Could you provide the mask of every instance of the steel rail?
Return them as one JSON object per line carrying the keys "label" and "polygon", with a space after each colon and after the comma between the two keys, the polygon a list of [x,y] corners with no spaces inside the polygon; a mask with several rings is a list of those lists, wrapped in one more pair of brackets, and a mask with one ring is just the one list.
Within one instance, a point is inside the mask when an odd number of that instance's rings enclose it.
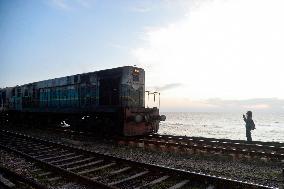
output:
{"label": "steel rail", "polygon": [[185,136],[167,135],[155,134],[150,134],[152,135],[143,136],[146,138],[150,138],[155,137],[153,138],[167,139],[167,140],[169,139],[185,141],[191,140],[192,141],[215,141],[217,144],[218,142],[223,143],[236,144],[248,146],[257,146],[261,147],[261,146],[265,147],[269,147],[272,146],[276,148],[280,148],[283,147],[284,149],[284,143],[282,142],[278,142],[270,141],[272,142],[257,141],[253,141],[248,143],[247,141],[243,140],[224,139],[212,138],[201,137]]}
{"label": "steel rail", "polygon": [[1,166],[0,167],[0,173],[12,178],[12,181],[16,181],[17,183],[17,181],[22,182],[33,188],[40,189],[47,189],[49,188],[45,186],[36,182],[33,180],[22,175],[16,173],[12,171],[5,167]]}
{"label": "steel rail", "polygon": [[[134,168],[138,167],[146,169],[151,172],[155,172],[162,173],[162,175],[170,175],[173,177],[177,177],[190,180],[195,183],[209,183],[213,185],[217,188],[244,188],[248,189],[253,188],[253,189],[260,188],[275,188],[272,187],[251,183],[244,182],[236,180],[200,173],[190,171],[186,171],[157,165],[138,162],[131,160],[120,158],[106,154],[99,153],[81,148],[76,147],[64,144],[58,142],[54,142],[49,140],[45,140],[30,136],[22,134],[9,131],[5,131],[1,130],[8,135],[12,135],[15,137],[19,137],[34,141],[41,142],[42,144],[46,144],[59,147],[60,148],[68,150],[82,154],[86,154],[90,156],[99,157],[105,160],[109,160],[118,164],[124,164],[130,166]],[[67,174],[75,176],[75,173],[71,174],[67,172]],[[61,171],[62,168],[58,169]],[[54,168],[57,169],[59,168]],[[111,185],[106,185],[109,186]]]}
{"label": "steel rail", "polygon": [[176,150],[185,151],[189,149],[193,150],[195,154],[195,152],[202,151],[210,153],[233,154],[237,156],[241,155],[245,155],[251,157],[260,157],[260,158],[264,157],[280,161],[284,159],[284,146],[279,147],[271,146],[265,146],[257,144],[243,143],[226,142],[221,140],[199,139],[194,138],[190,137],[186,137],[166,135],[167,136],[161,135],[148,135],[150,136],[132,137],[117,137],[116,141],[121,144],[126,143],[131,145],[136,144],[136,146],[143,146],[148,145],[148,146],[152,145],[155,147],[172,148],[176,148]]}

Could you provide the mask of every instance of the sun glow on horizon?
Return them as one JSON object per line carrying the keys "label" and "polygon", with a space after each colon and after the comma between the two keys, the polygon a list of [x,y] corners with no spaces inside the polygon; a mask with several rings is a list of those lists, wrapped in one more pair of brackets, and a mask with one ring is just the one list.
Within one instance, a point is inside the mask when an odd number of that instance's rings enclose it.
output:
{"label": "sun glow on horizon", "polygon": [[[284,98],[284,91],[280,84],[284,79],[283,70],[284,56],[283,52],[284,46],[284,11],[284,2],[280,0],[275,0],[271,1],[265,0],[241,0],[237,1],[229,0],[204,1],[196,10],[189,9],[188,13],[181,20],[171,23],[166,26],[157,28],[148,28],[142,36],[146,43],[131,51],[134,56],[145,69],[147,74],[146,85],[154,87],[166,85],[172,83],[181,84],[173,90],[168,90],[163,93],[164,99],[170,99],[177,98],[181,99],[202,100],[213,98],[218,98],[227,100],[232,99],[239,100],[257,98]],[[267,108],[262,104],[253,106],[256,108]]]}

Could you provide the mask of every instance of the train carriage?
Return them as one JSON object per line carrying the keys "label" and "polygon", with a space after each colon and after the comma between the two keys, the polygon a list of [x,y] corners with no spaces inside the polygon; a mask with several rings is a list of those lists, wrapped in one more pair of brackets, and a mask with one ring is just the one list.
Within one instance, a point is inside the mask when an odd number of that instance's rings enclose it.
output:
{"label": "train carriage", "polygon": [[83,130],[90,130],[110,134],[119,134],[127,136],[141,135],[158,132],[159,122],[165,119],[165,116],[160,116],[158,108],[145,108],[145,74],[144,69],[130,66],[126,66],[116,68],[80,74],[64,77],[31,83],[19,86],[0,89],[0,100],[1,124],[23,124],[34,125],[43,127],[49,125],[57,125],[63,122],[67,125],[70,125],[75,128]]}

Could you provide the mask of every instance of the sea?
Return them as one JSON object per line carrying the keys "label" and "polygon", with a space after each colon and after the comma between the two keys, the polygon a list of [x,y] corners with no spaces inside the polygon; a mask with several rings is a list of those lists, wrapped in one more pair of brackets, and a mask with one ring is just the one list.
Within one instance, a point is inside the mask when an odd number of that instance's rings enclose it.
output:
{"label": "sea", "polygon": [[[241,113],[211,113],[179,112],[164,112],[160,113],[167,116],[166,121],[160,123],[159,134],[167,134],[180,136],[184,136],[205,137],[223,139],[246,140],[245,131],[245,124],[242,117]],[[253,119],[256,125],[256,129],[252,131],[252,139],[256,141],[267,141],[284,142],[284,114],[278,113],[253,113]]]}

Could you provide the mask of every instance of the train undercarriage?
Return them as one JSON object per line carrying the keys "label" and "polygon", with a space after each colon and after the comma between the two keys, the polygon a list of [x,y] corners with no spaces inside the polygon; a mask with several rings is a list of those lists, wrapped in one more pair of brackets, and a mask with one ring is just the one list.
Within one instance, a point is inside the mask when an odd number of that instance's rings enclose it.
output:
{"label": "train undercarriage", "polygon": [[152,133],[156,133],[159,128],[159,121],[163,119],[159,114],[158,108],[120,108],[115,110],[102,112],[75,112],[71,113],[45,112],[27,112],[9,111],[0,113],[0,125],[12,126],[29,127],[35,128],[58,127],[69,127],[75,130],[92,132],[96,134],[117,135],[131,136],[136,135],[142,135]]}

